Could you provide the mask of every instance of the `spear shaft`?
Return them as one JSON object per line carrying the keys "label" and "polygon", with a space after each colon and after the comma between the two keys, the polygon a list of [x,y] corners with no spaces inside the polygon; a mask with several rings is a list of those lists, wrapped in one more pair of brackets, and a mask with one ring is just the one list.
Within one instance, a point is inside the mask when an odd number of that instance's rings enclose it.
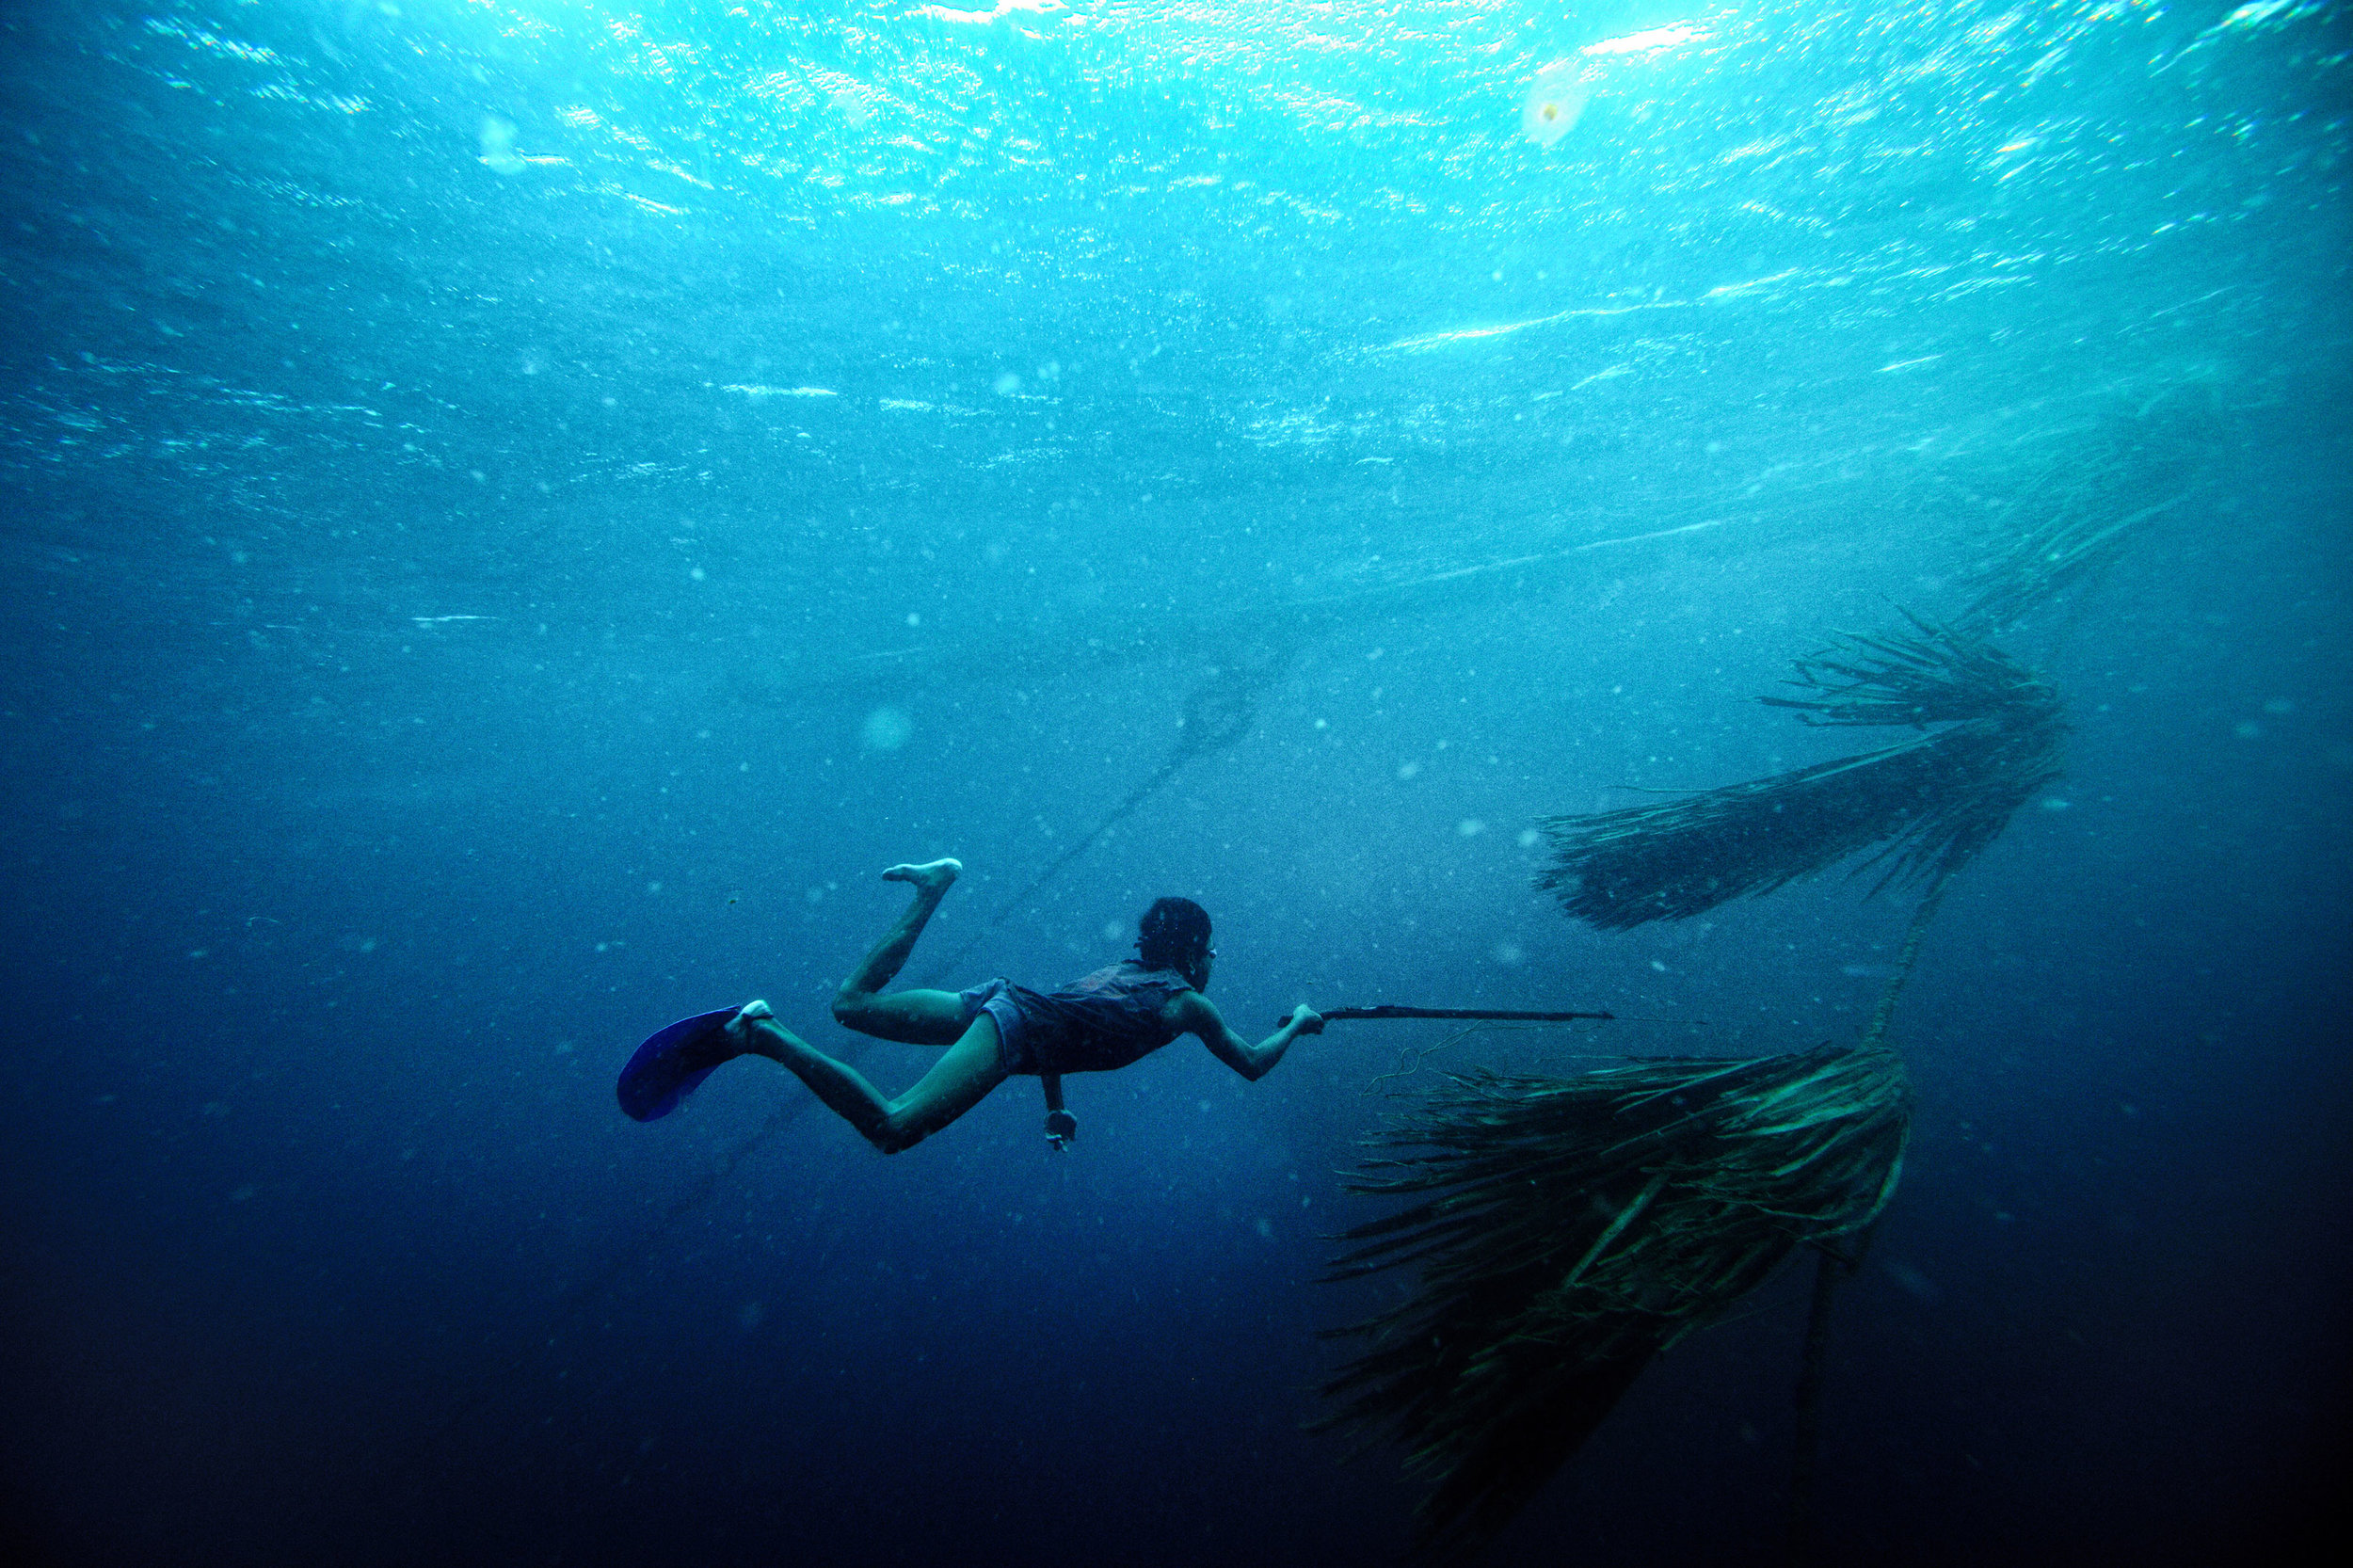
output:
{"label": "spear shaft", "polygon": [[[1526,1022],[1564,1022],[1577,1020],[1614,1020],[1614,1015],[1607,1012],[1484,1010],[1416,1007],[1387,1004],[1370,1006],[1343,1007],[1319,1011],[1323,1020],[1433,1018]],[[1277,1020],[1277,1027],[1288,1020],[1288,1016]]]}

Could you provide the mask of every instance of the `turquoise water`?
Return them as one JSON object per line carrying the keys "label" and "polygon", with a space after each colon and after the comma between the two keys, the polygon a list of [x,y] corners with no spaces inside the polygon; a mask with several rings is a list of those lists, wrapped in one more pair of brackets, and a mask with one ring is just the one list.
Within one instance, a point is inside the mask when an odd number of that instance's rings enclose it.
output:
{"label": "turquoise water", "polygon": [[[1317,1338],[1393,1288],[1317,1285],[1331,1233],[1370,1213],[1337,1179],[1398,1095],[1449,1067],[1563,1072],[1618,1053],[1758,1053],[1852,1037],[1888,975],[1911,904],[1835,874],[1687,921],[1595,933],[1535,890],[1537,818],[1766,775],[1853,749],[1753,702],[1833,633],[1958,612],[1967,571],[2057,494],[2138,519],[2116,557],[2002,635],[2069,703],[2068,771],[1953,888],[1897,1022],[1922,1096],[1905,1188],[1843,1305],[1824,1428],[1823,1552],[1838,1562],[2217,1561],[2283,1543],[2317,1516],[2319,1455],[2343,1414],[2348,894],[2346,12],[2341,5],[1180,5],[819,6],[202,0],[8,7],[0,17],[0,456],[8,960],[8,1527],[44,1561],[1363,1562],[1402,1551],[1416,1493],[1394,1461],[1303,1430],[1344,1350]],[[755,994],[827,1050],[831,990],[899,907],[881,867],[952,853],[969,868],[905,978],[1048,985],[1119,957],[1154,895],[1197,897],[1219,922],[1215,999],[1253,1036],[1295,1001],[1612,1010],[1624,1023],[1571,1034],[1340,1024],[1249,1085],[1190,1043],[1070,1088],[1081,1140],[1055,1157],[1021,1080],[923,1147],[885,1161],[764,1064],[728,1068],[659,1126],[618,1116],[612,1075],[645,1032]],[[1785,1506],[1799,1283],[1657,1366],[1496,1560],[1774,1561]],[[884,1045],[860,1062],[895,1091],[929,1058]]]}

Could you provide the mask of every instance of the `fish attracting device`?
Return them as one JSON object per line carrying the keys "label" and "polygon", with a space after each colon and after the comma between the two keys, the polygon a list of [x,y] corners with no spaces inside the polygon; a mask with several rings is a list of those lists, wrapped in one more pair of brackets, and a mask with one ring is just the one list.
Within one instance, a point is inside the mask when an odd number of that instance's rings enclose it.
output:
{"label": "fish attracting device", "polygon": [[1428,1487],[1417,1512],[1420,1546],[1441,1556],[1482,1548],[1537,1495],[1660,1351],[1722,1317],[1803,1247],[1819,1257],[1800,1380],[1787,1540],[1792,1562],[1811,1553],[1816,1445],[1830,1303],[1838,1279],[1854,1269],[1900,1178],[1913,1094],[1890,1035],[1894,1007],[1950,882],[2057,773],[2065,722],[2057,690],[1971,631],[1907,616],[1908,628],[1847,637],[1796,662],[1797,696],[1764,698],[1817,726],[1908,728],[1897,743],[1793,772],[1602,813],[1545,819],[1556,859],[1537,879],[1572,916],[1607,931],[1691,917],[1735,898],[1765,894],[1854,856],[1889,885],[1928,884],[1861,1042],[1752,1060],[1658,1059],[1564,1079],[1457,1074],[1412,1117],[1377,1135],[1351,1191],[1404,1205],[1343,1233],[1354,1244],[1326,1276],[1338,1281],[1406,1266],[1421,1275],[1409,1298],[1372,1319],[1330,1332],[1369,1342],[1323,1389],[1339,1406],[1320,1425],[1402,1440],[1409,1472]]}
{"label": "fish attracting device", "polygon": [[[1904,731],[1893,744],[1774,776],[1697,792],[1666,792],[1622,810],[1541,820],[1555,859],[1537,879],[1569,916],[1607,931],[1686,919],[1737,898],[1764,895],[1851,860],[1887,888],[1924,888],[1859,1042],[1747,1060],[1650,1059],[1568,1078],[1455,1074],[1412,1115],[1374,1136],[1351,1191],[1392,1201],[1388,1211],[1351,1228],[1327,1278],[1345,1281],[1401,1267],[1419,1273],[1417,1287],[1374,1319],[1326,1332],[1368,1343],[1323,1388],[1338,1407],[1317,1425],[1401,1440],[1408,1473],[1427,1487],[1417,1511],[1420,1548],[1440,1559],[1481,1550],[1568,1462],[1657,1352],[1722,1317],[1801,1248],[1817,1255],[1796,1398],[1784,1561],[1815,1561],[1817,1449],[1832,1300],[1840,1280],[1855,1272],[1900,1180],[1913,1097],[1892,1029],[1897,1001],[1948,888],[2035,794],[2059,776],[2067,722],[2058,690],[1989,641],[2109,567],[2147,523],[2186,503],[2224,434],[2210,400],[2192,392],[2153,401],[2011,500],[2000,530],[1959,579],[1969,601],[1946,623],[1903,612],[1904,625],[1839,637],[1795,662],[1794,694],[1762,698],[1812,726]],[[1481,1016],[1375,1009],[1369,1016]]]}

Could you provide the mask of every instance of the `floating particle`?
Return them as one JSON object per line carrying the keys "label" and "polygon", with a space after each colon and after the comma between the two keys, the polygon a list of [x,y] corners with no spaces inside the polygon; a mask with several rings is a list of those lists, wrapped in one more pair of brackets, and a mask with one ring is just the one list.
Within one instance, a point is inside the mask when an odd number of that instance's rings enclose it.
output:
{"label": "floating particle", "polygon": [[908,715],[897,707],[884,706],[873,709],[864,723],[861,732],[862,743],[871,750],[887,752],[898,750],[906,744],[912,734],[912,724]]}

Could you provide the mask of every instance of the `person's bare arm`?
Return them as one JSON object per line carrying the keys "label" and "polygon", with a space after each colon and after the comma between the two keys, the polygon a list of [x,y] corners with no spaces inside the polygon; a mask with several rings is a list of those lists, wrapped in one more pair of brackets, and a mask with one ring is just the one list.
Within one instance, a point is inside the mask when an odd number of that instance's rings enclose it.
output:
{"label": "person's bare arm", "polygon": [[1212,1053],[1247,1080],[1255,1081],[1271,1070],[1282,1058],[1294,1039],[1302,1033],[1321,1033],[1324,1020],[1305,1003],[1296,1008],[1290,1018],[1262,1043],[1254,1047],[1228,1027],[1213,1004],[1198,992],[1188,991],[1172,1000],[1169,1005],[1181,1031],[1198,1035]]}

